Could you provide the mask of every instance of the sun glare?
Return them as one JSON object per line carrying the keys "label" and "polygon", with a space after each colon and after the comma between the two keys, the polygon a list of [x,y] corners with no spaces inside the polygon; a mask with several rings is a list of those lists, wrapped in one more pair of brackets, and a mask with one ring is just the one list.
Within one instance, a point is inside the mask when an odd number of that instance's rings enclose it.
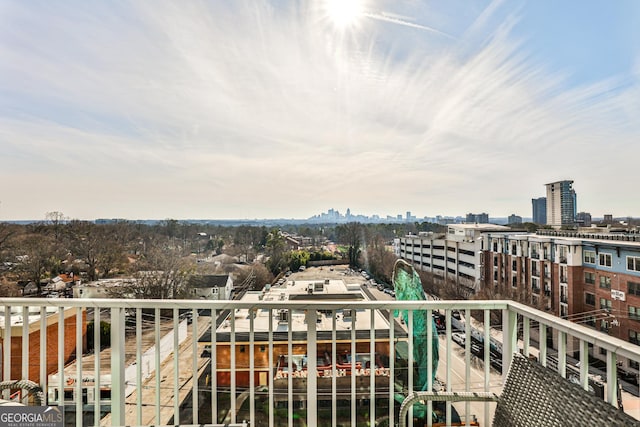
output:
{"label": "sun glare", "polygon": [[333,22],[336,27],[340,28],[344,28],[355,24],[362,15],[363,11],[363,0],[326,0],[326,8],[328,16]]}

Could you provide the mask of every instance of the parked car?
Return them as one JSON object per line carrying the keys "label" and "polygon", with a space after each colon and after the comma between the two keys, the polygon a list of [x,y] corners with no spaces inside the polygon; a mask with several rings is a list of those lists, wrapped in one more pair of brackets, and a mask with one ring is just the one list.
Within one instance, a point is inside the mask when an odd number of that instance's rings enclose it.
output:
{"label": "parked car", "polygon": [[453,341],[460,345],[460,346],[464,346],[465,344],[466,338],[465,334],[461,333],[453,333],[451,336]]}
{"label": "parked car", "polygon": [[211,346],[210,344],[206,344],[204,348],[202,353],[201,353],[200,357],[204,358],[207,357],[211,357]]}
{"label": "parked car", "polygon": [[389,288],[385,288],[383,292],[389,295],[394,298],[395,298],[396,295],[394,290]]}
{"label": "parked car", "polygon": [[480,344],[476,342],[472,341],[471,348],[471,353],[478,357],[482,359],[484,358],[483,346]]}

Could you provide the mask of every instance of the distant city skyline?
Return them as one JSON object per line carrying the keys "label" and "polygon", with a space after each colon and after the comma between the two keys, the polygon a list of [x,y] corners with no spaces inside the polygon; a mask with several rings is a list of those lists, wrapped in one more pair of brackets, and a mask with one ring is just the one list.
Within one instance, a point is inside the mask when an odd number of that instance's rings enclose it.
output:
{"label": "distant city skyline", "polygon": [[[535,222],[533,218],[528,216],[523,217],[513,214],[506,216],[494,216],[487,213],[475,214],[471,213],[452,215],[433,214],[415,215],[410,211],[406,211],[405,214],[365,214],[353,212],[347,207],[343,213],[340,209],[329,208],[327,210],[308,217],[298,217],[286,216],[278,218],[259,217],[248,218],[140,218],[107,217],[81,219],[99,223],[107,223],[117,221],[130,221],[153,224],[167,220],[175,220],[196,223],[203,223],[234,226],[243,224],[275,226],[289,224],[338,224],[350,222],[373,223],[398,223],[429,222],[443,225],[450,224],[475,223],[510,225],[516,225],[526,222]],[[591,221],[610,223],[615,220],[624,220],[638,218],[631,216],[616,216],[608,214],[598,217],[592,217],[590,213],[580,212],[577,218],[580,226],[592,226]],[[8,220],[8,222],[27,223],[46,221],[46,218],[34,218],[30,219]],[[62,215],[62,221],[68,221],[80,219]],[[538,225],[545,225],[543,222]]]}
{"label": "distant city skyline", "polygon": [[46,212],[58,211],[77,219],[116,218],[308,218],[334,205],[367,215],[462,215],[485,212],[494,217],[531,216],[531,200],[545,195],[544,183],[574,179],[579,211],[618,217],[640,215],[640,203],[635,195],[640,153],[640,2],[625,0],[607,3],[596,2],[496,1],[402,2],[379,0],[273,2],[264,0],[223,2],[188,1],[112,2],[3,0],[0,4],[0,162],[0,220],[44,219]]}

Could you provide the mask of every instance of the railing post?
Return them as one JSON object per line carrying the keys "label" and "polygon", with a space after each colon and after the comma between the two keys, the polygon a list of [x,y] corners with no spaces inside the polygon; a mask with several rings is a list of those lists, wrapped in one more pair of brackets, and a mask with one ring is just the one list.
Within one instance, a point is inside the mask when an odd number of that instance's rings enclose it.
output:
{"label": "railing post", "polygon": [[539,361],[545,368],[547,365],[547,325],[541,322],[539,324]]}
{"label": "railing post", "polygon": [[317,318],[317,313],[314,307],[310,307],[307,311],[307,325],[308,329],[307,344],[307,406],[307,425],[310,427],[317,427],[317,338],[316,334]]}
{"label": "railing post", "polygon": [[588,390],[589,382],[589,377],[588,379],[589,372],[588,367],[589,369],[588,356],[588,342],[580,340],[580,383],[584,390]]}
{"label": "railing post", "polygon": [[[11,381],[11,344],[12,338],[11,317],[11,307],[5,305],[4,308],[5,311],[4,316],[4,330],[2,346],[3,344],[3,367],[2,371],[3,375],[3,381]],[[3,399],[8,400],[10,393],[10,389],[5,389],[2,393]],[[62,402],[62,397],[59,397],[59,402]]]}
{"label": "railing post", "polygon": [[113,307],[111,310],[111,329],[110,331],[111,339],[111,406],[112,426],[120,426],[125,425],[125,369],[124,364],[125,356],[125,328],[124,309],[119,307]]}
{"label": "railing post", "polygon": [[517,342],[518,333],[517,326],[517,313],[508,309],[503,309],[503,332],[502,375],[503,381],[505,380],[510,366],[513,355],[513,353],[518,351]]}
{"label": "railing post", "polygon": [[567,351],[567,335],[565,332],[558,330],[558,362],[557,370],[560,375],[564,378],[566,378],[567,369],[566,367],[567,363],[566,359]]}
{"label": "railing post", "polygon": [[607,352],[607,360],[606,373],[607,377],[606,390],[606,401],[612,405],[618,408],[617,401],[617,391],[618,387],[617,370],[617,355],[613,351],[609,350]]}

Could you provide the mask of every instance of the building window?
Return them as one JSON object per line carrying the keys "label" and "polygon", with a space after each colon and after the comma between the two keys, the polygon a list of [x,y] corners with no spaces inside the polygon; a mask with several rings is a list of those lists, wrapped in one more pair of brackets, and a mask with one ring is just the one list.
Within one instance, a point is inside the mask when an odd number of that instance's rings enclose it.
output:
{"label": "building window", "polygon": [[640,257],[636,257],[628,256],[627,259],[627,269],[631,271],[640,271]]}
{"label": "building window", "polygon": [[539,245],[536,243],[532,243],[531,246],[531,257],[536,259],[540,256],[538,255]]}
{"label": "building window", "polygon": [[628,308],[629,314],[629,318],[632,320],[640,320],[640,307],[636,307],[630,306]]}
{"label": "building window", "polygon": [[640,363],[636,361],[632,360],[629,360],[628,367],[629,365],[629,368],[637,370],[640,369]]}
{"label": "building window", "polygon": [[595,258],[596,254],[595,251],[584,251],[584,255],[583,259],[584,263],[596,264],[595,263]]}
{"label": "building window", "polygon": [[567,261],[567,247],[565,246],[559,246],[559,259],[560,263],[566,263]]}
{"label": "building window", "polygon": [[534,277],[531,278],[532,289],[534,292],[539,293],[540,291],[540,282],[538,278]]}
{"label": "building window", "polygon": [[534,276],[539,276],[539,269],[538,264],[540,264],[536,261],[532,261],[531,275]]}
{"label": "building window", "polygon": [[612,258],[611,254],[604,253],[600,253],[599,256],[599,264],[600,266],[611,267],[612,265]]}
{"label": "building window", "polygon": [[640,345],[639,335],[640,335],[637,331],[629,330],[629,342],[634,343],[632,344]]}
{"label": "building window", "polygon": [[633,295],[640,296],[640,283],[632,282],[628,282],[628,293]]}
{"label": "building window", "polygon": [[600,276],[600,288],[609,289],[611,288],[611,278],[606,276]]}
{"label": "building window", "polygon": [[585,283],[588,284],[595,284],[595,273],[591,272],[585,272]]}
{"label": "building window", "polygon": [[608,300],[604,298],[600,298],[600,309],[611,311],[612,304],[611,300]]}
{"label": "building window", "polygon": [[585,304],[592,306],[595,306],[595,302],[596,302],[595,298],[595,294],[587,293],[585,295]]}
{"label": "building window", "polygon": [[586,318],[585,323],[588,326],[595,328],[596,326],[596,320],[594,316],[590,316]]}
{"label": "building window", "polygon": [[565,304],[560,304],[560,317],[562,317],[564,318],[568,316],[568,306]]}

